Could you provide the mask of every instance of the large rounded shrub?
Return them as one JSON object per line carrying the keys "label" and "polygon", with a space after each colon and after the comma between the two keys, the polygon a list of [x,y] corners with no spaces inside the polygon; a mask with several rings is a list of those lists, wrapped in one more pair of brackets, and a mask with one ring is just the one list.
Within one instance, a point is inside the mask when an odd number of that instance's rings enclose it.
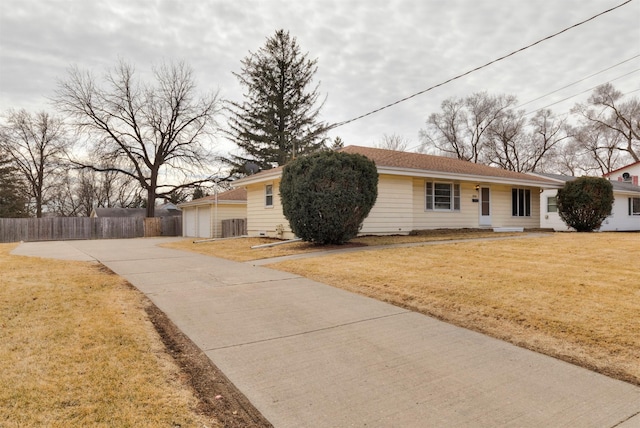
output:
{"label": "large rounded shrub", "polygon": [[582,177],[575,180],[567,182],[563,188],[558,190],[557,199],[557,206],[559,215],[566,224],[579,232],[589,232],[598,229],[601,225],[605,218],[611,214],[614,198],[612,184],[607,180],[603,178],[591,177]]}
{"label": "large rounded shrub", "polygon": [[280,193],[285,217],[289,220],[292,231],[303,240],[320,244],[341,244],[356,236],[363,221],[368,215],[376,200],[378,179],[377,168],[372,161],[361,155],[330,151],[325,151],[295,159],[284,167],[280,188]]}

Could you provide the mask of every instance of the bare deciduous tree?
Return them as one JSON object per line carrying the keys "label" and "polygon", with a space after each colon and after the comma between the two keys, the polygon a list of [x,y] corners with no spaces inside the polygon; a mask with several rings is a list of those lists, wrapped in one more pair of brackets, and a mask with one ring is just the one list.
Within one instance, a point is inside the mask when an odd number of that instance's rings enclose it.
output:
{"label": "bare deciduous tree", "polygon": [[[219,101],[216,93],[197,98],[195,84],[190,67],[183,63],[163,65],[153,70],[154,80],[153,84],[139,82],[135,77],[134,67],[122,61],[114,69],[107,72],[103,82],[99,82],[94,76],[77,68],[71,69],[66,80],[60,81],[54,100],[59,109],[70,116],[79,130],[89,133],[90,150],[109,166],[83,161],[75,161],[76,165],[101,172],[111,171],[134,179],[147,194],[147,217],[153,217],[156,197],[165,196],[176,190],[194,186],[211,180],[204,172],[214,159],[210,145],[215,123],[214,119],[219,110]],[[196,174],[205,178],[193,179]]]}
{"label": "bare deciduous tree", "polygon": [[43,209],[53,188],[56,184],[53,178],[62,165],[70,147],[70,143],[67,137],[64,123],[59,119],[54,117],[43,111],[33,114],[23,110],[16,111],[10,110],[6,117],[6,124],[0,128],[0,145],[13,161],[28,184],[30,197],[36,217],[42,217]]}
{"label": "bare deciduous tree", "polygon": [[509,110],[501,115],[499,119],[492,123],[488,130],[486,143],[484,148],[485,150],[482,157],[486,163],[496,165],[509,170],[522,172],[527,164],[523,149],[527,142],[525,132],[526,120],[522,113]]}
{"label": "bare deciduous tree", "polygon": [[49,210],[61,216],[89,216],[94,208],[124,207],[137,208],[141,207],[140,187],[129,177],[117,173],[113,171],[99,172],[89,169],[72,169],[60,174],[48,206]]}
{"label": "bare deciduous tree", "polygon": [[623,153],[619,148],[623,138],[620,133],[616,132],[609,128],[598,126],[583,126],[578,129],[574,138],[576,147],[584,153],[583,160],[585,166],[591,170],[596,171],[601,175],[612,171],[624,165]]}
{"label": "bare deciduous tree", "polygon": [[548,109],[544,109],[538,111],[529,123],[530,132],[520,150],[521,154],[519,161],[519,168],[515,171],[524,172],[532,172],[546,170],[545,165],[554,163],[552,161],[563,142],[567,141],[571,134],[570,129],[566,124],[566,119],[558,119],[554,117],[552,111]]}
{"label": "bare deciduous tree", "polygon": [[598,87],[589,98],[586,104],[577,104],[572,111],[580,115],[583,119],[583,127],[587,133],[601,134],[605,128],[619,135],[616,139],[617,143],[615,147],[618,151],[627,153],[636,161],[640,161],[640,100],[632,98],[625,102],[622,101],[623,94],[615,89],[612,84],[608,83]]}
{"label": "bare deciduous tree", "polygon": [[485,92],[479,92],[463,99],[451,98],[446,100],[441,104],[442,112],[432,114],[428,117],[426,130],[419,131],[423,146],[422,151],[428,152],[434,149],[440,152],[460,159],[478,163],[483,162],[482,158],[485,147],[486,137],[489,127],[503,115],[505,111],[514,105],[516,101],[516,97],[506,95],[492,96]]}
{"label": "bare deciduous tree", "polygon": [[381,140],[375,144],[375,147],[378,148],[399,151],[406,151],[410,148],[410,143],[407,139],[402,136],[395,134],[384,134]]}

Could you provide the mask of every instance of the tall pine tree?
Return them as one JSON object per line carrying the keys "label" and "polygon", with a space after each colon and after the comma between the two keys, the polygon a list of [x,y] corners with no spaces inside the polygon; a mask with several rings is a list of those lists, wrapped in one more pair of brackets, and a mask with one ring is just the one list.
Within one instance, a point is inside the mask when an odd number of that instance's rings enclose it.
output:
{"label": "tall pine tree", "polygon": [[283,30],[278,30],[273,37],[267,39],[266,44],[254,53],[250,52],[242,61],[242,71],[234,74],[246,90],[244,102],[229,101],[228,105],[231,115],[229,122],[229,136],[240,147],[242,154],[233,156],[227,160],[238,174],[247,174],[246,164],[255,164],[261,169],[268,169],[285,164],[298,156],[319,151],[325,149],[325,136],[327,125],[319,121],[319,112],[322,106],[319,102],[318,84],[313,85],[313,78],[317,68],[317,60],[309,60],[306,54],[302,54],[295,38]]}

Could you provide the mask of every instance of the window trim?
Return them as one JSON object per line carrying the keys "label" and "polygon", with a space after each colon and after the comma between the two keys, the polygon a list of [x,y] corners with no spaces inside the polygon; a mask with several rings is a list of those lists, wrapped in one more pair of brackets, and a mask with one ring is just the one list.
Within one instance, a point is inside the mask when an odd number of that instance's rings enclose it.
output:
{"label": "window trim", "polygon": [[[460,183],[441,181],[425,181],[425,211],[450,212],[461,212],[461,187]],[[436,185],[448,185],[448,202],[449,208],[436,208]]]}
{"label": "window trim", "polygon": [[273,206],[274,195],[273,194],[273,184],[266,184],[265,187],[265,197],[264,201],[265,205],[265,208],[272,208]]}
{"label": "window trim", "polygon": [[[628,200],[628,214],[631,216],[640,216],[640,197],[629,197]],[[637,211],[634,211],[634,205],[636,204],[635,200],[637,200]]]}
{"label": "window trim", "polygon": [[531,189],[527,188],[517,188],[513,187],[512,190],[512,217],[531,217],[532,200],[531,197]]}

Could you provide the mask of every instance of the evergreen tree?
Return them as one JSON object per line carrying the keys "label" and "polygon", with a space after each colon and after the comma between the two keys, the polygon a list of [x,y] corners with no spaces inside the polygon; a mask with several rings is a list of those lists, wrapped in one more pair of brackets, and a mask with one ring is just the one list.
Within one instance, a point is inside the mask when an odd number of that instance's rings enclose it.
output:
{"label": "evergreen tree", "polygon": [[325,149],[325,133],[328,125],[318,121],[319,113],[322,103],[318,103],[319,96],[317,83],[314,87],[312,80],[317,69],[317,60],[309,60],[306,54],[302,54],[295,38],[283,30],[278,30],[273,37],[267,39],[266,44],[255,53],[250,52],[242,61],[241,73],[234,73],[246,91],[244,102],[228,102],[228,107],[231,113],[229,137],[242,149],[242,154],[233,156],[227,160],[238,174],[246,174],[245,165],[249,163],[257,164],[260,169],[268,169],[285,164],[298,156],[319,151]]}
{"label": "evergreen tree", "polygon": [[599,229],[602,223],[611,214],[614,201],[612,184],[607,179],[596,177],[581,177],[577,179],[566,183],[563,188],[558,190],[557,199],[557,206],[559,215],[566,224],[579,232],[590,232]]}
{"label": "evergreen tree", "polygon": [[16,167],[12,165],[11,160],[6,156],[0,153],[0,218],[15,218],[28,217],[28,190]]}
{"label": "evergreen tree", "polygon": [[368,215],[377,198],[378,173],[374,162],[361,155],[332,151],[322,152],[298,158],[285,166],[279,188],[282,202],[284,216],[288,219],[292,231],[303,240],[320,244],[343,244],[357,235],[364,220]]}

